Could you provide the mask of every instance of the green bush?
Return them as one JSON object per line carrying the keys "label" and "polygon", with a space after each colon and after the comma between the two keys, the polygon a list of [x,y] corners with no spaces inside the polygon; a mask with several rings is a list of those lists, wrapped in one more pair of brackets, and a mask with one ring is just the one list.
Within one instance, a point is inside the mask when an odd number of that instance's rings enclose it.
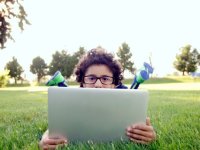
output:
{"label": "green bush", "polygon": [[6,86],[10,77],[8,74],[9,74],[9,70],[2,70],[4,71],[0,71],[0,87],[2,87]]}

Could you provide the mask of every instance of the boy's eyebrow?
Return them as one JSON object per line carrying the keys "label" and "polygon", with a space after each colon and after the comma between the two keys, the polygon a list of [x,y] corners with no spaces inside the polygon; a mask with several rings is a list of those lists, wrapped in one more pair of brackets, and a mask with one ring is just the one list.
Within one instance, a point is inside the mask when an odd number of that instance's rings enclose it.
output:
{"label": "boy's eyebrow", "polygon": [[97,76],[94,74],[87,74],[89,75],[85,75],[85,77],[89,76],[102,77],[111,77],[114,78],[112,76],[106,75]]}
{"label": "boy's eyebrow", "polygon": [[87,74],[89,75],[84,75],[87,76],[97,76],[94,74]]}

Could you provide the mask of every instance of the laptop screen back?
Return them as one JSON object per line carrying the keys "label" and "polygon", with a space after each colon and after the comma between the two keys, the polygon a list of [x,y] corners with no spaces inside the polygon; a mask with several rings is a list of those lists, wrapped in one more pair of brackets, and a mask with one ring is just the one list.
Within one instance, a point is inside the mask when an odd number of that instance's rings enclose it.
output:
{"label": "laptop screen back", "polygon": [[121,89],[80,88],[58,87],[50,87],[48,90],[48,124],[50,137],[54,137],[58,135],[62,135],[66,137],[70,141],[86,141],[90,140],[95,141],[107,141],[126,140],[127,138],[125,132],[126,127],[134,123],[145,122],[146,118],[147,108],[148,92],[143,90]]}

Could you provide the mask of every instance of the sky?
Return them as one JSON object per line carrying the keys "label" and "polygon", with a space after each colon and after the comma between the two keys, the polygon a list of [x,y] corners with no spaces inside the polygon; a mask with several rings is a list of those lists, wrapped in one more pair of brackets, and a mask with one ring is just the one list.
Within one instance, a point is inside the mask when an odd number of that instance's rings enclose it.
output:
{"label": "sky", "polygon": [[25,0],[23,4],[28,15],[28,19],[31,23],[31,25],[26,25],[24,31],[22,32],[18,29],[13,27],[13,35],[15,42],[9,41],[6,45],[6,49],[0,50],[0,70],[3,70],[7,62],[12,60],[14,55],[25,71],[27,78],[32,76],[29,69],[33,59],[38,56],[42,57],[48,65],[52,59],[52,55],[57,51],[66,50],[70,53],[77,51],[81,46],[88,50],[100,45],[108,51],[115,53],[124,41],[128,44],[133,55],[132,59],[136,68],[141,68],[144,62],[149,62],[149,56],[151,56],[152,64],[154,68],[154,75],[160,76],[164,76],[167,74],[172,74],[175,70],[173,67],[173,61],[175,60],[175,56],[179,53],[179,49],[187,44],[190,44],[200,52],[200,22],[199,18],[200,10],[200,1],[196,0],[111,0],[59,0],[55,1],[43,0],[41,1],[37,0],[31,1]]}

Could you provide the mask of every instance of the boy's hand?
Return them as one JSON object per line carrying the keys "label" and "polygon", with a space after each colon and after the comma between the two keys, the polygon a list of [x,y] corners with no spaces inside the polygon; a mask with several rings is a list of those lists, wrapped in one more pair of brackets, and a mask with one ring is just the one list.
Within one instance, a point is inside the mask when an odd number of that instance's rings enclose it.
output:
{"label": "boy's hand", "polygon": [[126,134],[129,138],[132,141],[138,143],[146,144],[151,142],[156,139],[156,134],[152,126],[151,127],[150,118],[147,118],[146,120],[146,124],[140,123],[136,124],[132,124],[132,125],[126,128]]}
{"label": "boy's hand", "polygon": [[67,144],[67,139],[65,137],[59,136],[59,137],[55,139],[49,138],[49,136],[48,131],[46,131],[43,136],[40,142],[39,141],[39,145],[40,149],[44,150],[55,149],[59,146],[65,146],[63,145]]}

